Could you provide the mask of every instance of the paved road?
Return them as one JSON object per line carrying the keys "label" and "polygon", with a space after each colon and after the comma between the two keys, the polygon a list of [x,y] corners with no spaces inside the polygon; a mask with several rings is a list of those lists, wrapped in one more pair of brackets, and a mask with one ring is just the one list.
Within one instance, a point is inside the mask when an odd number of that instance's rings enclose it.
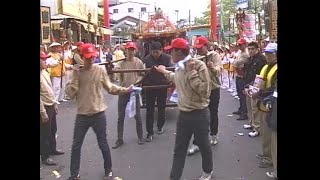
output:
{"label": "paved road", "polygon": [[[241,127],[247,121],[237,121],[235,116],[229,116],[238,106],[238,100],[236,100],[225,90],[221,90],[221,98],[219,110],[220,125],[219,126],[219,141],[217,145],[213,147],[215,172],[214,180],[267,180],[265,173],[267,169],[260,169],[258,166],[258,160],[254,155],[260,152],[260,137],[254,138],[248,137],[247,132],[249,132]],[[125,144],[120,148],[115,150],[111,149],[114,175],[123,178],[123,180],[167,180],[169,176],[172,160],[175,135],[174,135],[178,109],[176,108],[167,108],[167,121],[165,125],[165,132],[161,135],[155,135],[152,142],[141,146],[136,143],[137,138],[135,128],[135,123],[134,119],[126,119],[124,136]],[[40,163],[40,177],[44,180],[52,180],[57,178],[51,172],[56,169],[61,175],[60,179],[67,179],[69,175],[69,170],[73,128],[76,109],[74,101],[68,101],[59,105],[58,126],[58,136],[57,140],[58,148],[66,151],[65,155],[52,157],[60,164],[51,168]],[[101,153],[98,147],[95,135],[91,128],[87,134],[82,148],[81,171],[80,169],[81,180],[98,180],[102,179],[103,173],[103,162]],[[107,118],[108,141],[111,148],[116,140],[117,110],[117,101],[118,97],[106,94],[106,98],[109,107],[106,112]],[[201,163],[201,157],[199,153],[186,159],[182,180],[190,180],[195,179],[200,176],[202,172]],[[145,110],[142,110],[144,129],[145,131]],[[238,136],[237,132],[243,132],[245,136]]]}

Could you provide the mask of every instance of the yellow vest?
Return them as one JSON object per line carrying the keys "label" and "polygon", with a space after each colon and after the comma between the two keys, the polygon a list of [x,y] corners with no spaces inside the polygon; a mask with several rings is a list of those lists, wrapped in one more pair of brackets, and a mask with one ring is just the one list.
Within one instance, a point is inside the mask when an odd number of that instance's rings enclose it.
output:
{"label": "yellow vest", "polygon": [[230,62],[229,64],[229,72],[234,72],[234,68],[232,64]]}
{"label": "yellow vest", "polygon": [[[64,66],[65,61],[63,61],[59,60],[59,64],[58,65],[54,67],[50,67],[49,72],[50,72],[50,76],[53,77],[62,77],[60,76],[65,74],[65,64]],[[59,54],[57,53],[51,53],[51,52],[47,55],[51,55],[51,57],[55,59],[59,59],[61,58]]]}
{"label": "yellow vest", "polygon": [[[266,75],[266,71],[267,71],[269,65],[264,65],[264,66],[261,71],[260,74],[266,82],[265,84],[265,88],[267,88],[271,87],[272,79],[273,76],[277,70],[277,64],[275,64],[269,71]],[[258,104],[258,109],[264,112],[268,112],[270,110],[267,110],[265,106],[264,106],[262,102],[259,101]]]}
{"label": "yellow vest", "polygon": [[267,88],[271,87],[272,79],[273,76],[277,70],[277,64],[275,64],[270,70],[268,73],[269,74],[266,74],[267,68],[268,70],[269,65],[264,65],[264,66],[261,71],[260,73],[260,77],[261,75],[266,82],[265,87],[266,88]]}

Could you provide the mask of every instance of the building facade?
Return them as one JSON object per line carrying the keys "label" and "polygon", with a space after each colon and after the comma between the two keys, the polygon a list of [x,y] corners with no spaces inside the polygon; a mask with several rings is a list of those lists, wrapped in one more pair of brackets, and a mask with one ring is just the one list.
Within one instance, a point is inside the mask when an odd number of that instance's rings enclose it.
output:
{"label": "building facade", "polygon": [[153,5],[145,3],[142,3],[130,1],[127,1],[110,7],[109,10],[109,11],[112,15],[112,19],[116,20],[117,21],[127,16],[129,16],[133,17],[137,19],[140,19],[144,21],[148,21],[149,15],[150,13],[154,13],[155,10]]}
{"label": "building facade", "polygon": [[40,5],[50,7],[51,21],[51,41],[55,41],[60,42],[66,40],[73,42],[81,41],[93,43],[101,43],[103,35],[112,35],[112,31],[103,27],[101,24],[98,24],[98,0],[40,0]]}

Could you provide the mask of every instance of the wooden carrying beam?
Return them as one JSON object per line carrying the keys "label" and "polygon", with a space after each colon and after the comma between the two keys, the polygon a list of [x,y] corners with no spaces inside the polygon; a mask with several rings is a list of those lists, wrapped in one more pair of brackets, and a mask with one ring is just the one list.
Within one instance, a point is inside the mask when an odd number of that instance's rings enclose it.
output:
{"label": "wooden carrying beam", "polygon": [[[139,72],[147,72],[151,70],[153,68],[147,68],[145,69],[123,69],[111,70],[110,73],[124,73]],[[172,71],[176,68],[173,67],[168,67],[165,69]]]}
{"label": "wooden carrying beam", "polygon": [[[166,106],[167,107],[177,107],[178,106],[177,103],[170,103],[172,102],[168,103],[167,101]],[[141,108],[146,108],[146,105],[142,105]],[[158,107],[157,103],[156,105],[155,103],[155,107]]]}
{"label": "wooden carrying beam", "polygon": [[168,88],[173,86],[171,85],[154,85],[152,86],[139,86],[143,89],[153,89]]}

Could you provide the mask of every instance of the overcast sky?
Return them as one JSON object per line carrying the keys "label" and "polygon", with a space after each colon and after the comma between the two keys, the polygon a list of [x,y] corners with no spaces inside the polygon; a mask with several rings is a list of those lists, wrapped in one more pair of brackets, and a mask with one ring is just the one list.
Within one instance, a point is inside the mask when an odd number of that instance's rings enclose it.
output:
{"label": "overcast sky", "polygon": [[[156,2],[157,6],[161,7],[161,9],[165,12],[163,13],[169,14],[169,16],[170,20],[175,21],[176,21],[177,17],[175,11],[176,10],[178,10],[179,11],[178,16],[179,19],[188,19],[189,15],[189,10],[191,10],[191,20],[193,20],[197,15],[197,17],[202,16],[202,12],[204,12],[209,2],[209,0],[157,0]],[[151,1],[155,1],[153,0],[148,0]]]}
{"label": "overcast sky", "polygon": [[[187,21],[189,16],[188,14],[190,9],[191,11],[191,20],[194,20],[194,17],[198,17],[202,15],[202,14],[206,9],[207,5],[209,4],[210,0],[132,0],[130,1],[148,3],[152,5],[156,3],[156,5],[162,9],[164,13],[168,15],[171,21],[175,21],[177,20],[177,16],[175,12],[175,10],[179,10],[178,17],[180,19],[187,19]],[[120,1],[124,1],[126,0],[122,0]]]}

